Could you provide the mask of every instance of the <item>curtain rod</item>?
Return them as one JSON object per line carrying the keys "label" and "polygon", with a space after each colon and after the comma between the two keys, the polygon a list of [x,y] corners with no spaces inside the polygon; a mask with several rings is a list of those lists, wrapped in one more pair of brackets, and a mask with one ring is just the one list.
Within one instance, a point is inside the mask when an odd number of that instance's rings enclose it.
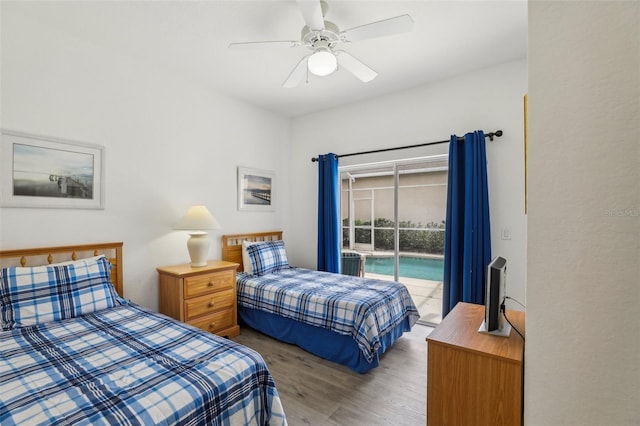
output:
{"label": "curtain rod", "polygon": [[[383,152],[397,150],[413,148],[426,146],[447,143],[451,140],[443,140],[441,141],[431,142],[405,146],[374,150],[345,154],[340,155],[336,155],[337,158],[359,155]],[[484,137],[488,137],[490,141],[493,141],[494,137],[500,137],[504,134],[502,130],[496,130],[498,131],[486,133]],[[319,158],[314,157],[310,160],[313,162],[317,162]],[[458,141],[464,141],[464,137],[458,137]]]}

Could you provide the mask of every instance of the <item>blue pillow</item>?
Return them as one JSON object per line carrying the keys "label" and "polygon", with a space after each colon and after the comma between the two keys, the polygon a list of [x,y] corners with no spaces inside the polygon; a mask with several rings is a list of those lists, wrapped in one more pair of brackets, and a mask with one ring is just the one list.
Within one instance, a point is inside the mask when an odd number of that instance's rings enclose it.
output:
{"label": "blue pillow", "polygon": [[253,275],[259,276],[289,268],[287,257],[284,245],[284,241],[280,240],[275,241],[261,242],[249,245],[246,249],[251,261]]}
{"label": "blue pillow", "polygon": [[70,262],[34,267],[9,267],[0,269],[0,324],[3,331],[75,317],[88,313],[116,306],[121,304],[110,279],[111,265],[104,255]]}

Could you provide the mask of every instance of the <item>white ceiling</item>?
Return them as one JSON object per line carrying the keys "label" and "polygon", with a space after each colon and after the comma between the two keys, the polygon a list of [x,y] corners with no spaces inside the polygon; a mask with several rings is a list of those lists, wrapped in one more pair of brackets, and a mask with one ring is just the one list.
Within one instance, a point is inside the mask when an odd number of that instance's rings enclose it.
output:
{"label": "white ceiling", "polygon": [[196,79],[218,91],[284,115],[293,117],[402,90],[488,66],[526,57],[527,41],[527,4],[525,0],[497,1],[370,1],[328,0],[329,8],[325,18],[344,30],[371,22],[408,13],[415,23],[410,33],[344,44],[339,46],[378,72],[378,78],[365,84],[343,69],[327,77],[310,76],[309,83],[285,90],[282,84],[296,64],[308,51],[305,47],[246,50],[227,49],[230,42],[299,39],[304,21],[295,0],[175,1],[86,1],[2,2],[5,16],[5,7],[69,32],[107,49],[175,71],[189,78]]}

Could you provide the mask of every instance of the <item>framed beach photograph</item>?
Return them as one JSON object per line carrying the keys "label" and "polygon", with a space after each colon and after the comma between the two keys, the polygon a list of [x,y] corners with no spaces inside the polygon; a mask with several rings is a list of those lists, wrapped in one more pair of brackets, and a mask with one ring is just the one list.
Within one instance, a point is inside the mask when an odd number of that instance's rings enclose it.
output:
{"label": "framed beach photograph", "polygon": [[2,129],[0,145],[0,207],[104,209],[104,147],[95,145],[27,134]]}
{"label": "framed beach photograph", "polygon": [[238,167],[238,174],[237,178],[238,186],[238,210],[274,211],[274,173],[269,171],[255,169],[243,167]]}

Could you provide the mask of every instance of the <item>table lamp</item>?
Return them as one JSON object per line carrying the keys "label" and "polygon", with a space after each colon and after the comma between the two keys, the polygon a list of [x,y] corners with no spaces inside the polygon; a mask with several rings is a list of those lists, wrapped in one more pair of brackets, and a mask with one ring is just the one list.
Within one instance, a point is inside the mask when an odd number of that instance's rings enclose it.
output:
{"label": "table lamp", "polygon": [[187,246],[191,261],[191,267],[201,267],[207,265],[207,256],[209,251],[210,245],[208,234],[205,230],[214,229],[220,229],[220,225],[205,206],[201,205],[195,205],[190,207],[184,216],[175,227],[175,229],[189,231],[190,237],[187,242]]}

